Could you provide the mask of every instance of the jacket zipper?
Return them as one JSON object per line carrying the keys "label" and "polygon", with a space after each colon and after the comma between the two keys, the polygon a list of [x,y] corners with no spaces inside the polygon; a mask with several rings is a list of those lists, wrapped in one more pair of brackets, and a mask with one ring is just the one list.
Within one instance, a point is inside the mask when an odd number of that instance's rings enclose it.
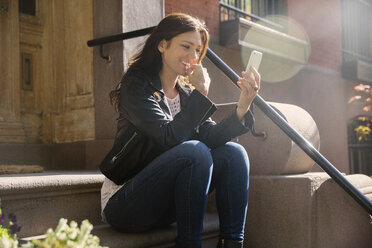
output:
{"label": "jacket zipper", "polygon": [[209,112],[213,106],[212,104],[205,113],[199,122],[195,129],[198,133],[199,131],[199,127],[205,117]]}
{"label": "jacket zipper", "polygon": [[117,159],[118,159],[125,150],[127,146],[134,138],[137,134],[135,131],[134,133],[131,137],[125,144],[121,150],[111,159],[111,164],[113,164],[116,160]]}

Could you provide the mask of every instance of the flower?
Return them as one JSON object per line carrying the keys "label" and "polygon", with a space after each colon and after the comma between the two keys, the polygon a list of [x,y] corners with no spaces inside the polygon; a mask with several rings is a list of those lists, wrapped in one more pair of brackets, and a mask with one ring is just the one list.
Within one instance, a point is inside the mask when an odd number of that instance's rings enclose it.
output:
{"label": "flower", "polygon": [[356,132],[358,136],[358,140],[360,141],[364,140],[368,140],[367,136],[371,133],[371,129],[369,127],[361,125],[358,126],[358,127],[354,129]]}
{"label": "flower", "polygon": [[370,86],[369,85],[359,84],[360,85],[356,85],[354,88],[354,90],[358,92],[358,91],[362,91],[367,92],[370,90]]}
{"label": "flower", "polygon": [[[372,108],[372,100],[371,96],[372,92],[371,87],[370,85],[361,84],[357,84],[359,85],[354,86],[354,90],[359,94],[352,97],[348,100],[348,104],[355,102],[358,102],[363,104],[362,109],[364,112],[371,112]],[[369,122],[367,123],[359,123],[359,124],[354,130],[356,133],[359,142],[366,141],[367,141],[369,136],[370,136],[371,131],[370,126],[371,122],[370,117],[366,116],[364,120],[361,120],[359,116],[357,120],[364,122]]]}
{"label": "flower", "polygon": [[106,247],[101,247],[99,243],[100,241],[98,237],[91,234],[90,233],[93,228],[93,226],[88,220],[84,220],[81,224],[80,229],[75,221],[71,221],[69,226],[67,222],[67,219],[61,218],[54,232],[52,229],[48,229],[44,240],[33,240],[21,246],[23,248],[43,248],[47,247],[60,248],[104,248]]}
{"label": "flower", "polygon": [[6,221],[5,217],[5,213],[3,212],[1,204],[1,199],[0,201],[0,234],[5,238],[11,238],[14,240],[16,240],[16,234],[21,231],[21,226],[17,223],[17,219],[15,214],[14,213],[10,213],[8,216],[8,221]]}
{"label": "flower", "polygon": [[[40,240],[36,239],[21,245],[19,248],[108,248],[106,247],[101,247],[99,238],[89,233],[93,230],[93,225],[88,220],[84,220],[79,228],[77,223],[72,220],[68,226],[67,219],[61,218],[59,221],[57,226],[54,231],[50,227],[47,231],[44,239]],[[0,248],[18,248],[18,244],[16,233],[20,231],[21,227],[17,223],[17,219],[15,213],[10,213],[8,216],[9,222],[6,221],[4,212],[2,211],[1,204],[1,199],[0,201]]]}
{"label": "flower", "polygon": [[0,247],[3,248],[17,248],[18,246],[18,242],[14,235],[12,235],[8,232],[10,231],[4,227],[0,226]]}

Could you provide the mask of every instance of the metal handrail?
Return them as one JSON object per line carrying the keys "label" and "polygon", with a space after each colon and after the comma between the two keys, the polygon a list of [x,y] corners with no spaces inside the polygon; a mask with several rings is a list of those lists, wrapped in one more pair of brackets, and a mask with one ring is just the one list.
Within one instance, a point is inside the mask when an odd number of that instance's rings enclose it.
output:
{"label": "metal handrail", "polygon": [[[287,121],[280,115],[268,104],[264,100],[261,96],[257,95],[253,101],[256,106],[263,112],[293,141],[310,157],[337,183],[356,201],[372,216],[372,202],[347,180],[336,168],[299,133],[289,125]],[[211,50],[208,47],[207,57],[228,77],[229,77],[234,84],[235,85],[240,88],[236,83],[238,80],[239,76],[227,65]]]}
{"label": "metal handrail", "polygon": [[[361,206],[372,216],[372,202],[347,180],[327,159],[308,142],[305,138],[289,125],[287,121],[283,118],[268,104],[265,101],[261,96],[257,95],[254,100],[253,103],[259,108],[292,140],[310,157],[342,188]],[[142,29],[126,33],[109,36],[88,41],[87,43],[89,47],[101,45],[121,40],[118,38],[127,39],[148,34],[155,27],[149,27],[151,28]],[[208,48],[206,56],[228,77],[230,78],[234,85],[240,88],[236,83],[238,80],[239,76],[226,64],[209,48]],[[135,33],[138,36],[134,36]]]}
{"label": "metal handrail", "polygon": [[104,37],[91,40],[88,41],[87,44],[90,47],[96,46],[119,41],[137,37],[146,35],[150,33],[155,27],[155,26],[151,27],[128,32],[114,35]]}

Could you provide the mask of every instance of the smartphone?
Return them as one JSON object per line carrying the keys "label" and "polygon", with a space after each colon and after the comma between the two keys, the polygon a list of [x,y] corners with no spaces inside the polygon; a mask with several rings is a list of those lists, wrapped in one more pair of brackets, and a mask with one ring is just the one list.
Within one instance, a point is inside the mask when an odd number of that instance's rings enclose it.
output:
{"label": "smartphone", "polygon": [[251,65],[252,66],[258,71],[262,58],[262,53],[258,51],[254,50],[251,53],[248,64],[247,65],[246,70],[247,74],[250,70]]}

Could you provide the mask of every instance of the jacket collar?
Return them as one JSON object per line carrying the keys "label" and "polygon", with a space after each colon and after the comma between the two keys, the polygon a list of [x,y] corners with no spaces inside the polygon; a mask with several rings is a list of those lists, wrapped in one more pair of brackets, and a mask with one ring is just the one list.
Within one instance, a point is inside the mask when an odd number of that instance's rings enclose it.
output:
{"label": "jacket collar", "polygon": [[157,76],[154,76],[150,82],[155,88],[157,90],[163,93],[164,95],[164,93],[161,82],[159,74],[155,75]]}
{"label": "jacket collar", "polygon": [[[157,75],[151,78],[150,83],[157,91],[161,92],[162,96],[164,96],[164,91],[162,87],[160,77],[158,73]],[[177,83],[176,86],[177,91],[180,93],[180,97],[183,96],[187,96],[191,93],[188,92],[179,85],[179,83]]]}

